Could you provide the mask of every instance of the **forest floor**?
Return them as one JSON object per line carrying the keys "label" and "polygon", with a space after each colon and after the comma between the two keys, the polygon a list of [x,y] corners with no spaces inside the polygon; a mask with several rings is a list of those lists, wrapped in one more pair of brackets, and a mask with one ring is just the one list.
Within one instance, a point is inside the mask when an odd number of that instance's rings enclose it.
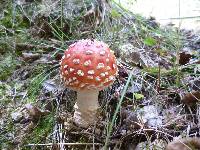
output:
{"label": "forest floor", "polygon": [[[200,97],[200,35],[190,30],[180,29],[171,25],[161,27],[157,21],[153,18],[147,19],[126,10],[118,4],[114,3],[102,13],[102,7],[95,5],[94,9],[80,9],[82,5],[65,5],[63,0],[63,4],[57,3],[50,4],[37,2],[18,3],[14,4],[7,3],[1,8],[0,31],[0,141],[0,149],[102,149],[104,148],[129,150],[134,149],[140,150],[147,149],[164,150],[167,144],[176,139],[186,139],[190,137],[200,137],[200,107],[199,103]],[[76,98],[76,93],[64,87],[60,79],[59,70],[59,63],[64,51],[72,44],[78,40],[87,38],[101,40],[108,44],[115,53],[119,70],[119,74],[113,86],[100,92],[99,97],[100,108],[96,124],[86,129],[76,126],[73,122],[74,105]],[[43,11],[45,6],[50,6],[47,11]],[[196,142],[199,146],[200,150],[200,143]],[[63,7],[65,11],[61,11]]]}

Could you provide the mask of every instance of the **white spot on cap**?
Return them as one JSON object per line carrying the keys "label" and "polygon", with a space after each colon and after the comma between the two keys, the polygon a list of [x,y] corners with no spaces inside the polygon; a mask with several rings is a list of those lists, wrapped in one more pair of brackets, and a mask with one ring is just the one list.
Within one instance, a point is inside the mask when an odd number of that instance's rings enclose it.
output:
{"label": "white spot on cap", "polygon": [[67,54],[66,58],[68,58],[72,55],[69,54]]}
{"label": "white spot on cap", "polygon": [[76,69],[71,68],[70,67],[69,72],[72,72]]}
{"label": "white spot on cap", "polygon": [[62,59],[65,59],[65,55],[64,56],[63,54]]}
{"label": "white spot on cap", "polygon": [[78,78],[74,77],[73,76],[72,80],[76,80]]}
{"label": "white spot on cap", "polygon": [[65,84],[68,85],[69,85],[69,82],[65,80]]}
{"label": "white spot on cap", "polygon": [[84,72],[82,70],[78,70],[77,73],[79,76],[84,76]]}
{"label": "white spot on cap", "polygon": [[72,78],[69,78],[68,81],[69,83],[72,82]]}
{"label": "white spot on cap", "polygon": [[104,64],[102,63],[98,63],[97,68],[98,69],[104,68]]}
{"label": "white spot on cap", "polygon": [[73,63],[75,64],[79,64],[80,63],[80,59],[73,59]]}
{"label": "white spot on cap", "polygon": [[94,42],[95,42],[97,48],[102,47],[103,47],[104,43],[100,41],[95,40]]}
{"label": "white spot on cap", "polygon": [[105,72],[105,75],[108,75],[108,72]]}
{"label": "white spot on cap", "polygon": [[97,81],[101,81],[100,77],[98,76],[96,76],[95,80]]}
{"label": "white spot on cap", "polygon": [[90,40],[82,40],[87,42],[86,45],[87,46],[88,46],[92,45],[92,41]]}
{"label": "white spot on cap", "polygon": [[115,80],[115,77],[111,75],[110,77],[109,75],[109,79],[110,81],[113,80],[111,81]]}
{"label": "white spot on cap", "polygon": [[89,66],[91,64],[91,60],[88,60],[84,62],[84,66]]}
{"label": "white spot on cap", "polygon": [[107,66],[106,69],[109,70],[112,68],[109,66]]}
{"label": "white spot on cap", "polygon": [[69,65],[64,65],[64,69],[66,69],[68,66]]}
{"label": "white spot on cap", "polygon": [[90,55],[93,54],[93,51],[89,50],[86,50],[85,53],[86,55]]}
{"label": "white spot on cap", "polygon": [[[71,44],[69,47],[71,48],[75,46],[77,44],[75,43]],[[67,50],[66,49],[66,51],[67,51]]]}
{"label": "white spot on cap", "polygon": [[109,51],[113,54],[114,54],[114,51],[112,50]]}
{"label": "white spot on cap", "polygon": [[88,73],[89,75],[93,75],[94,74],[94,70],[89,70]]}
{"label": "white spot on cap", "polygon": [[64,73],[66,75],[68,75],[69,71],[68,73],[68,70],[65,70]]}
{"label": "white spot on cap", "polygon": [[105,55],[105,51],[103,50],[104,51],[100,51],[100,55],[103,56]]}
{"label": "white spot on cap", "polygon": [[91,76],[87,76],[88,79],[93,79],[95,77]]}
{"label": "white spot on cap", "polygon": [[104,81],[104,83],[110,82],[109,81],[109,79],[107,77]]}
{"label": "white spot on cap", "polygon": [[114,63],[113,66],[114,70],[116,67],[116,65]]}
{"label": "white spot on cap", "polygon": [[105,73],[100,73],[100,74],[101,77],[105,77],[106,76]]}
{"label": "white spot on cap", "polygon": [[109,59],[107,57],[106,60],[107,64],[109,61]]}

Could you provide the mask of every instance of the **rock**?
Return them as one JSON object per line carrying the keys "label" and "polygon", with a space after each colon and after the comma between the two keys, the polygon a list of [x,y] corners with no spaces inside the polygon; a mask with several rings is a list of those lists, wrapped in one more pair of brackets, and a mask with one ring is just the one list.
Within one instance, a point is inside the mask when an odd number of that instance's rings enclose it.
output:
{"label": "rock", "polygon": [[20,122],[23,117],[22,113],[20,112],[15,112],[11,114],[11,119],[12,117],[13,122],[17,123]]}
{"label": "rock", "polygon": [[55,81],[55,80],[48,79],[50,80],[46,80],[42,85],[42,86],[46,93],[47,92],[54,92],[58,90],[62,90],[58,88],[60,87],[56,86],[58,85]]}
{"label": "rock", "polygon": [[162,116],[159,116],[158,109],[157,107],[152,105],[147,105],[149,106],[145,106],[137,111],[137,114],[139,118],[142,118],[140,119],[144,122],[142,123],[146,123],[148,127],[157,127],[162,125]]}

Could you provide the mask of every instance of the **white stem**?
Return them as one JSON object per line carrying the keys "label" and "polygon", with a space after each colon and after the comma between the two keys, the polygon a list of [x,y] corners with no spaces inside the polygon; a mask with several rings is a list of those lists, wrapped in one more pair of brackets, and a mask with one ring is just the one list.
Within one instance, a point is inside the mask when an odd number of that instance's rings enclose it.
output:
{"label": "white stem", "polygon": [[96,120],[96,113],[99,106],[98,101],[98,97],[99,91],[95,90],[83,90],[81,91],[77,91],[77,101],[74,106],[75,111],[74,114],[74,120],[76,124],[82,127],[88,127],[90,125],[94,124]]}

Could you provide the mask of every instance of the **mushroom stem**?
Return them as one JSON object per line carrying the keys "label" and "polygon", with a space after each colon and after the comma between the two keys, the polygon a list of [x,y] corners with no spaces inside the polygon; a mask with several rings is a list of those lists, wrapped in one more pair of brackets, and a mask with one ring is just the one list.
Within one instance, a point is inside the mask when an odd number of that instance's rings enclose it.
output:
{"label": "mushroom stem", "polygon": [[94,124],[96,120],[96,113],[99,106],[98,101],[98,97],[99,91],[97,90],[80,90],[82,91],[77,91],[77,100],[74,106],[75,110],[74,115],[74,120],[76,124],[82,127],[86,127],[85,128],[92,124]]}

